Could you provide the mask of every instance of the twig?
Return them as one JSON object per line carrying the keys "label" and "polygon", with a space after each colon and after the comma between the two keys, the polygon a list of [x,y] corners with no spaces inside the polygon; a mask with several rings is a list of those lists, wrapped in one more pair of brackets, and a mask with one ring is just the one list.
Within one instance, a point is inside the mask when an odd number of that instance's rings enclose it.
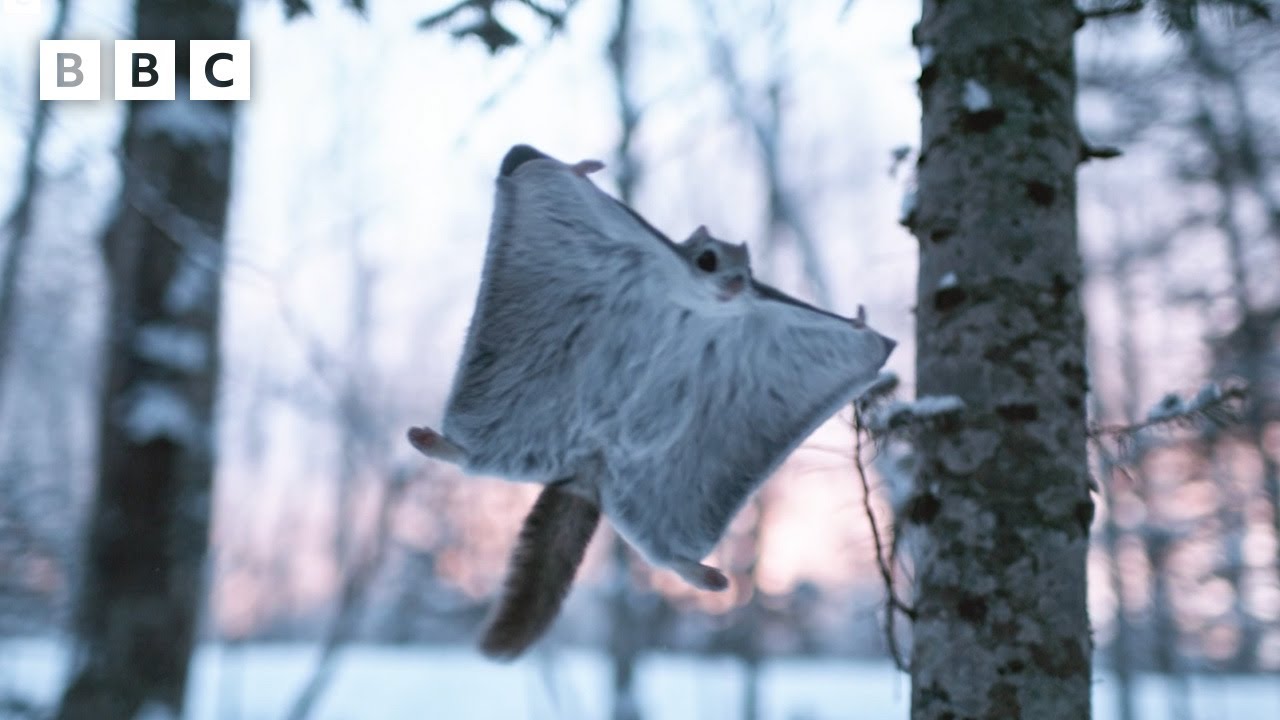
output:
{"label": "twig", "polygon": [[[1263,204],[1269,233],[1280,242],[1280,197],[1271,189],[1264,170],[1267,166],[1257,137],[1255,115],[1250,106],[1241,81],[1243,70],[1235,71],[1218,56],[1201,29],[1193,29],[1185,33],[1189,56],[1202,76],[1226,89],[1236,118],[1236,127],[1230,131],[1221,128],[1207,108],[1202,108],[1196,124],[1203,133],[1221,164],[1229,162],[1238,177],[1233,180],[1248,188]],[[1270,18],[1266,7],[1257,8],[1247,4],[1255,13]],[[1225,178],[1226,184],[1232,184],[1233,178]],[[1227,145],[1234,136],[1233,148]]]}
{"label": "twig", "polygon": [[728,41],[717,29],[711,2],[703,0],[699,3],[709,41],[712,67],[725,86],[734,114],[746,124],[757,144],[769,193],[770,233],[781,227],[789,228],[801,257],[804,275],[819,305],[830,308],[832,302],[818,240],[815,236],[784,180],[781,166],[783,154],[779,139],[780,101],[780,80],[776,78],[769,88],[770,117],[763,117],[751,109],[745,84],[734,61]]}
{"label": "twig", "polygon": [[1080,162],[1087,162],[1093,159],[1113,159],[1119,157],[1124,153],[1118,147],[1101,145],[1093,145],[1082,140],[1080,144]]}
{"label": "twig", "polygon": [[885,558],[884,546],[871,504],[871,490],[862,456],[864,428],[859,410],[854,408],[854,465],[863,490],[862,498],[863,508],[869,523],[874,541],[877,566],[886,589],[886,637],[890,652],[897,668],[904,672],[910,672],[910,666],[904,659],[898,643],[895,631],[897,613],[901,612],[913,621],[916,616],[915,609],[901,600],[897,595],[894,583],[892,566]]}
{"label": "twig", "polygon": [[538,15],[554,30],[558,30],[562,28],[568,11],[572,6],[572,2],[566,3],[566,7],[564,11],[558,11],[552,10],[530,0],[520,0],[521,4],[525,5]]}
{"label": "twig", "polygon": [[[491,55],[521,43],[521,39],[498,20],[495,14],[495,7],[503,0],[461,0],[450,7],[422,19],[417,24],[418,29],[425,31],[447,22],[467,9],[474,10],[480,15],[479,19],[451,31],[452,37],[460,39],[472,34],[485,44]],[[518,4],[523,5],[545,22],[552,33],[562,30],[568,12],[573,8],[573,0],[566,2],[563,10],[552,10],[533,0],[517,0]]]}
{"label": "twig", "polygon": [[474,135],[473,131],[514,88],[521,86],[529,73],[537,69],[537,64],[551,47],[551,42],[558,29],[551,27],[539,45],[531,46],[527,43],[524,61],[506,76],[496,83],[494,88],[478,103],[470,114],[472,116],[461,127],[463,128],[451,144],[455,150],[466,145]]}
{"label": "twig", "polygon": [[338,652],[354,635],[363,605],[368,582],[382,565],[391,530],[391,513],[398,505],[408,484],[409,472],[400,468],[389,473],[378,512],[377,525],[372,545],[365,557],[352,563],[344,577],[337,612],[326,634],[319,657],[310,675],[292,704],[286,717],[290,720],[303,720],[308,717],[333,675]]}
{"label": "twig", "polygon": [[[275,273],[242,257],[232,256],[225,243],[221,242],[200,222],[188,216],[160,195],[158,190],[140,177],[131,177],[134,192],[128,194],[125,201],[160,232],[162,237],[174,244],[188,261],[217,278],[226,277],[232,268],[242,269],[262,283],[262,289],[268,292],[289,335],[303,350],[313,373],[333,396],[340,397],[342,393],[338,380],[332,376],[330,368],[337,364],[321,342],[306,332],[285,297]],[[126,164],[124,170],[134,176],[137,172],[133,166]]]}
{"label": "twig", "polygon": [[1135,14],[1142,11],[1146,4],[1145,0],[1130,0],[1130,1],[1115,5],[1107,5],[1080,11],[1081,16],[1086,20],[1103,19],[1121,15],[1126,15]]}
{"label": "twig", "polygon": [[464,9],[473,4],[473,0],[462,0],[449,7],[420,20],[418,24],[418,29],[423,30],[430,29],[437,25],[450,19]]}

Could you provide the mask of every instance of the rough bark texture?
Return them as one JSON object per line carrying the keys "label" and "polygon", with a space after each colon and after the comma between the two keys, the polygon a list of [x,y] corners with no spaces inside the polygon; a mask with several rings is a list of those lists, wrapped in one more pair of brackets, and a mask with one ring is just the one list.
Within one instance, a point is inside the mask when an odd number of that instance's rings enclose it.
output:
{"label": "rough bark texture", "polygon": [[920,78],[923,118],[917,206],[907,219],[920,244],[917,320],[918,395],[959,395],[968,407],[960,418],[920,428],[918,443],[921,461],[910,518],[924,533],[919,551],[912,661],[912,719],[1012,718],[1077,720],[1089,717],[1091,642],[1086,607],[1085,557],[1093,506],[1087,487],[1084,323],[1079,297],[1081,270],[1076,241],[1076,167],[1081,151],[1074,115],[1073,37],[1079,16],[1070,0],[926,0],[914,38],[926,62]]}
{"label": "rough bark texture", "polygon": [[239,3],[225,0],[137,0],[137,38],[176,40],[179,107],[167,102],[130,102],[123,143],[123,184],[120,204],[101,241],[110,291],[104,379],[101,396],[98,481],[85,540],[85,558],[76,600],[77,658],[57,716],[62,719],[127,720],[142,711],[180,715],[203,587],[214,456],[213,410],[217,374],[221,249],[231,174],[233,105],[224,103],[186,101],[190,40],[235,38]]}

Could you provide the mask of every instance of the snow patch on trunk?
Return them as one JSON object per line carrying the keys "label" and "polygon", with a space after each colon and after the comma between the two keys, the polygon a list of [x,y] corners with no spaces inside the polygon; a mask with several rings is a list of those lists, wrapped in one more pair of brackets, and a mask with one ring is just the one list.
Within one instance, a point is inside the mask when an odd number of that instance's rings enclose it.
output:
{"label": "snow patch on trunk", "polygon": [[185,258],[166,289],[163,305],[168,315],[179,316],[189,312],[202,303],[207,302],[211,296],[212,286],[211,270]]}
{"label": "snow patch on trunk", "polygon": [[159,439],[168,439],[178,443],[192,443],[200,438],[202,424],[196,417],[188,401],[172,388],[157,383],[145,383],[136,388],[129,398],[123,422],[125,431],[130,440],[139,445]]}
{"label": "snow patch on trunk", "polygon": [[969,113],[975,113],[990,109],[993,105],[993,99],[990,91],[974,79],[966,79],[964,86],[963,104]]}
{"label": "snow patch on trunk", "polygon": [[147,103],[136,112],[137,133],[145,134],[168,135],[177,147],[203,146],[227,142],[231,135],[231,123],[229,114],[219,111],[213,103],[193,101],[187,98],[189,92],[181,80],[176,89],[176,99],[172,101]]}
{"label": "snow patch on trunk", "polygon": [[135,337],[134,346],[135,352],[142,358],[157,364],[186,373],[196,373],[206,368],[208,352],[207,344],[201,333],[195,330],[164,323],[153,323],[145,325],[139,329]]}

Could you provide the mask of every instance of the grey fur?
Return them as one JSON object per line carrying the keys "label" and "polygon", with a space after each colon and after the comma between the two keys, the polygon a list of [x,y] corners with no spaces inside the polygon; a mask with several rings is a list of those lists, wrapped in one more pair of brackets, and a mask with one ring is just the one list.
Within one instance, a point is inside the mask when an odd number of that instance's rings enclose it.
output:
{"label": "grey fur", "polygon": [[716,270],[741,273],[745,281],[738,292],[725,293],[724,272],[709,274],[691,259],[695,241],[737,248],[697,233],[678,246],[569,165],[519,145],[509,152],[500,175],[481,287],[443,422],[446,449],[430,453],[458,461],[467,472],[546,484],[572,478],[564,487],[598,504],[617,530],[653,563],[671,568],[698,585],[699,560],[710,552],[746,499],[814,429],[860,393],[887,359],[894,343],[855,321],[818,310],[751,278],[745,253]]}

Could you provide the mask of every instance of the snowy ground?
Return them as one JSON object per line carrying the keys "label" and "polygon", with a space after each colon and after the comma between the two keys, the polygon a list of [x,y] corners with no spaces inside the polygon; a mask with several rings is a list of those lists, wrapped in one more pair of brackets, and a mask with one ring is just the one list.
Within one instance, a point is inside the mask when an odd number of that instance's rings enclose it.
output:
{"label": "snowy ground", "polygon": [[[316,720],[541,719],[569,720],[607,718],[609,668],[600,655],[584,652],[543,653],[507,666],[486,662],[469,649],[357,647],[344,653],[332,683],[317,709]],[[871,719],[898,720],[907,716],[909,684],[885,663],[787,660],[766,664],[761,679],[761,717],[768,720]],[[197,656],[187,720],[281,720],[315,659],[314,648],[292,645],[253,645],[238,649],[207,645]],[[644,717],[659,720],[737,720],[741,715],[742,669],[735,661],[656,655],[641,664],[638,681]],[[1194,677],[1190,682],[1192,720],[1273,720],[1280,717],[1280,677]],[[51,640],[0,640],[0,697],[15,694],[37,703],[53,700],[61,678],[66,651]],[[1156,678],[1143,678],[1139,685],[1140,718],[1155,720],[1176,717],[1170,710],[1167,685]],[[1095,680],[1095,720],[1114,720],[1111,680],[1104,675]]]}

